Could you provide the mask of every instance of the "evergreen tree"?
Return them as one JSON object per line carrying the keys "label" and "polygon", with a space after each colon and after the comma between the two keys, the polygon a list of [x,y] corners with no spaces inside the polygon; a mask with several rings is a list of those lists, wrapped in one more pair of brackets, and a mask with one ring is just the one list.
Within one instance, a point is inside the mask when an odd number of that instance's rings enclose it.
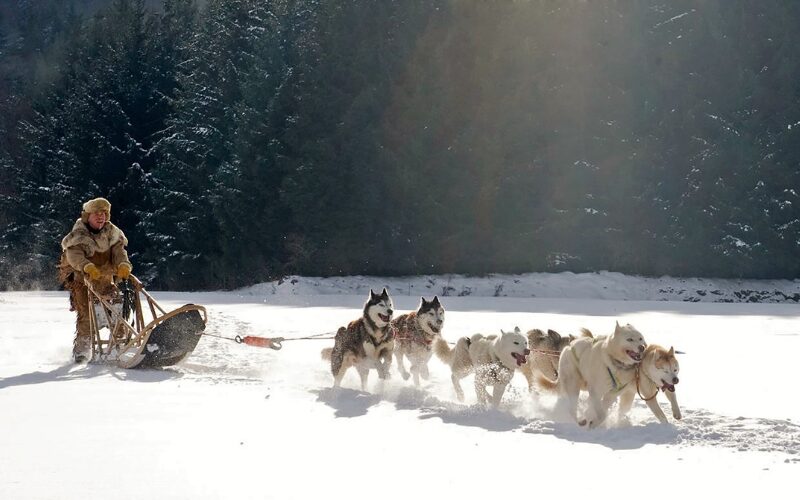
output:
{"label": "evergreen tree", "polygon": [[284,71],[281,61],[277,20],[270,3],[256,0],[210,1],[201,18],[198,32],[187,49],[190,56],[180,78],[181,89],[175,103],[175,112],[157,148],[160,161],[155,173],[154,213],[147,228],[152,244],[147,260],[153,264],[153,277],[160,286],[187,286],[191,288],[213,286],[233,286],[253,277],[249,272],[269,277],[275,256],[272,247],[277,236],[273,228],[259,235],[256,231],[278,221],[279,211],[269,204],[269,194],[280,181],[274,166],[275,145],[272,128]]}

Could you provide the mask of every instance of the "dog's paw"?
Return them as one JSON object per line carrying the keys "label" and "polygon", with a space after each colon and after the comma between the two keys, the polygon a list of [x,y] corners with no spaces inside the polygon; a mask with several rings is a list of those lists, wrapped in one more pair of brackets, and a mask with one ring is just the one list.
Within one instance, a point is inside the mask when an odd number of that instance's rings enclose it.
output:
{"label": "dog's paw", "polygon": [[673,416],[676,420],[680,420],[682,419],[682,415],[680,411],[679,410],[675,410],[674,412],[673,410]]}

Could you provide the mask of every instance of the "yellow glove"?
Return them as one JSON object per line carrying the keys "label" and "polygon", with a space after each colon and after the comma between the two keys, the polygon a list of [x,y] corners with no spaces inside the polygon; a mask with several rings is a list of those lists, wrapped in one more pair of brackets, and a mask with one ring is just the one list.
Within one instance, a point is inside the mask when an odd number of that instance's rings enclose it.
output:
{"label": "yellow glove", "polygon": [[97,280],[100,278],[101,274],[100,270],[92,263],[88,263],[83,267],[83,272],[89,276],[91,280]]}
{"label": "yellow glove", "polygon": [[119,279],[123,280],[128,279],[130,275],[132,270],[132,266],[130,264],[123,262],[117,268],[116,274]]}

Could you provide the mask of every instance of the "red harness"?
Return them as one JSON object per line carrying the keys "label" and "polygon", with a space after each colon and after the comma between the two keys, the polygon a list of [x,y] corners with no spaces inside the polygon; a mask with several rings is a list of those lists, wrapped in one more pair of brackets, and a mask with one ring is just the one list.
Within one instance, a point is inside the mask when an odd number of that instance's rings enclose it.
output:
{"label": "red harness", "polygon": [[538,353],[553,357],[560,357],[561,353],[560,351],[556,351],[540,349],[531,349],[529,350],[533,353]]}
{"label": "red harness", "polygon": [[425,335],[402,334],[392,328],[392,334],[395,340],[408,340],[417,343],[421,345],[430,346],[434,340],[428,339]]}

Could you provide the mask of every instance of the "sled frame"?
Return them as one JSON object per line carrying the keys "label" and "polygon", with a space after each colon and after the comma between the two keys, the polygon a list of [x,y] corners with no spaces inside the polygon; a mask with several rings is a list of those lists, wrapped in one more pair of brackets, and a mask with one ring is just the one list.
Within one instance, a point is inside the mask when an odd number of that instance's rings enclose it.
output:
{"label": "sled frame", "polygon": [[[203,324],[207,323],[207,310],[202,306],[191,304],[183,306],[167,313],[146,290],[140,280],[131,274],[129,278],[133,291],[132,319],[126,322],[121,313],[122,297],[116,284],[114,291],[110,296],[97,293],[89,279],[85,279],[90,307],[89,316],[91,339],[92,361],[108,362],[115,361],[123,368],[132,367],[123,361],[127,355],[135,354],[146,344],[151,333],[160,324],[170,318],[191,310],[196,310],[201,313]],[[99,306],[101,312],[106,318],[108,332],[106,336],[102,334],[96,318],[95,305]],[[147,304],[151,319],[146,322],[143,310],[143,303]]]}

